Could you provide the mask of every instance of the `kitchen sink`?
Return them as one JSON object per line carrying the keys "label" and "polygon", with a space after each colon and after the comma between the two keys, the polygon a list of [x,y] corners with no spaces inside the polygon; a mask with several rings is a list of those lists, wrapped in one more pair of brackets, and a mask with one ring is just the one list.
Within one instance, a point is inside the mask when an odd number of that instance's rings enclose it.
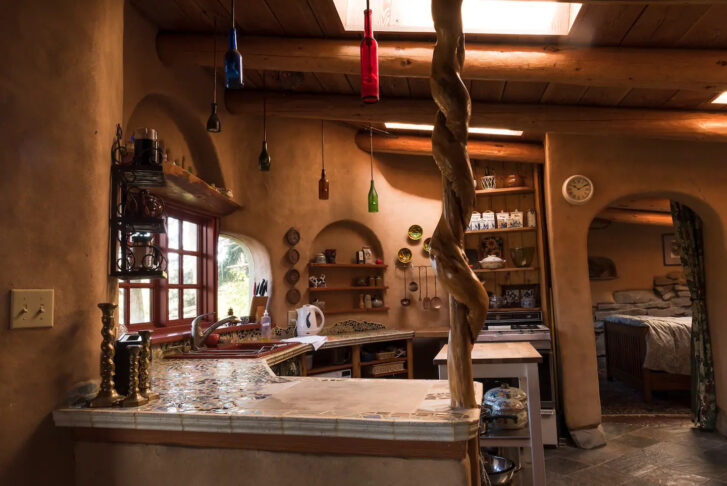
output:
{"label": "kitchen sink", "polygon": [[254,359],[264,357],[271,354],[285,350],[298,345],[298,343],[291,343],[279,341],[271,341],[261,342],[255,341],[253,342],[245,342],[225,344],[218,344],[217,346],[184,353],[180,353],[164,356],[168,359]]}

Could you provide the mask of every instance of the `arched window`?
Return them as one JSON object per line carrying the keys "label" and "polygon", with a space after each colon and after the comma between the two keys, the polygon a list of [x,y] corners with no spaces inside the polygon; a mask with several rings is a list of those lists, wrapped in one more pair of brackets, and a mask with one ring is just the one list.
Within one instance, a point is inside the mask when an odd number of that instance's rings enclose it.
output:
{"label": "arched window", "polygon": [[245,316],[249,314],[252,294],[252,278],[254,274],[253,261],[249,248],[240,241],[221,234],[218,239],[217,257],[218,267],[218,298],[217,307],[220,318],[226,315],[231,307],[235,316]]}

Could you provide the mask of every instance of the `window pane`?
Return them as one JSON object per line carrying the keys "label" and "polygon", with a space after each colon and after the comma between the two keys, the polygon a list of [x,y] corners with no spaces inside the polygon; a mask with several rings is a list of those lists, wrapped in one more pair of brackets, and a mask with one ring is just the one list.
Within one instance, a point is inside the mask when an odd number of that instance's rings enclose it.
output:
{"label": "window pane", "polygon": [[183,315],[185,318],[194,317],[198,316],[197,303],[197,289],[183,289]]}
{"label": "window pane", "polygon": [[168,248],[175,249],[179,249],[179,220],[169,217],[167,219],[167,234]]}
{"label": "window pane", "polygon": [[190,251],[197,251],[198,235],[198,225],[187,221],[183,221],[183,249]]}
{"label": "window pane", "polygon": [[118,305],[118,322],[121,324],[126,324],[125,319],[125,295],[126,289],[122,288],[119,288]]}
{"label": "window pane", "polygon": [[169,252],[167,254],[168,263],[167,267],[168,279],[168,283],[173,284],[179,284],[179,253]]}
{"label": "window pane", "polygon": [[175,320],[180,318],[179,311],[179,289],[168,289],[168,320]]}
{"label": "window pane", "polygon": [[196,256],[188,255],[183,255],[183,284],[197,284],[197,269],[198,259]]}
{"label": "window pane", "polygon": [[248,249],[236,240],[223,236],[219,236],[218,244],[218,312],[225,315],[229,308],[233,308],[233,314],[239,316],[248,314],[250,308],[251,284],[250,275],[251,271]]}
{"label": "window pane", "polygon": [[145,288],[130,288],[130,324],[142,323],[151,321],[151,289]]}

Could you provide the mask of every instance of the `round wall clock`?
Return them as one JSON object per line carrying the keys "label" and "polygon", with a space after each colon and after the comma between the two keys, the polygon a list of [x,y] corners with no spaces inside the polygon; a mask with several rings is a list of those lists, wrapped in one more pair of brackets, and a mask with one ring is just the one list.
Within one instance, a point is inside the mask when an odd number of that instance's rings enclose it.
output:
{"label": "round wall clock", "polygon": [[581,175],[574,175],[567,178],[564,182],[562,188],[562,193],[565,200],[571,204],[578,205],[586,204],[593,196],[594,188],[592,181],[588,177]]}

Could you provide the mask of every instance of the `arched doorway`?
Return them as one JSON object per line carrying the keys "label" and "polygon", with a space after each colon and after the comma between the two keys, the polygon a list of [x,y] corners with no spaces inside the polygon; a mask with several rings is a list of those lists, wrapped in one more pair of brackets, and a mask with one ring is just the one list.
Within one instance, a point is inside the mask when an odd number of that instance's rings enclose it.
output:
{"label": "arched doorway", "polygon": [[588,265],[599,374],[599,388],[603,418],[630,416],[693,416],[700,427],[714,428],[714,411],[704,411],[714,405],[714,374],[706,318],[703,238],[701,218],[685,204],[670,200],[667,195],[645,197],[628,197],[614,201],[596,215],[588,230]]}

